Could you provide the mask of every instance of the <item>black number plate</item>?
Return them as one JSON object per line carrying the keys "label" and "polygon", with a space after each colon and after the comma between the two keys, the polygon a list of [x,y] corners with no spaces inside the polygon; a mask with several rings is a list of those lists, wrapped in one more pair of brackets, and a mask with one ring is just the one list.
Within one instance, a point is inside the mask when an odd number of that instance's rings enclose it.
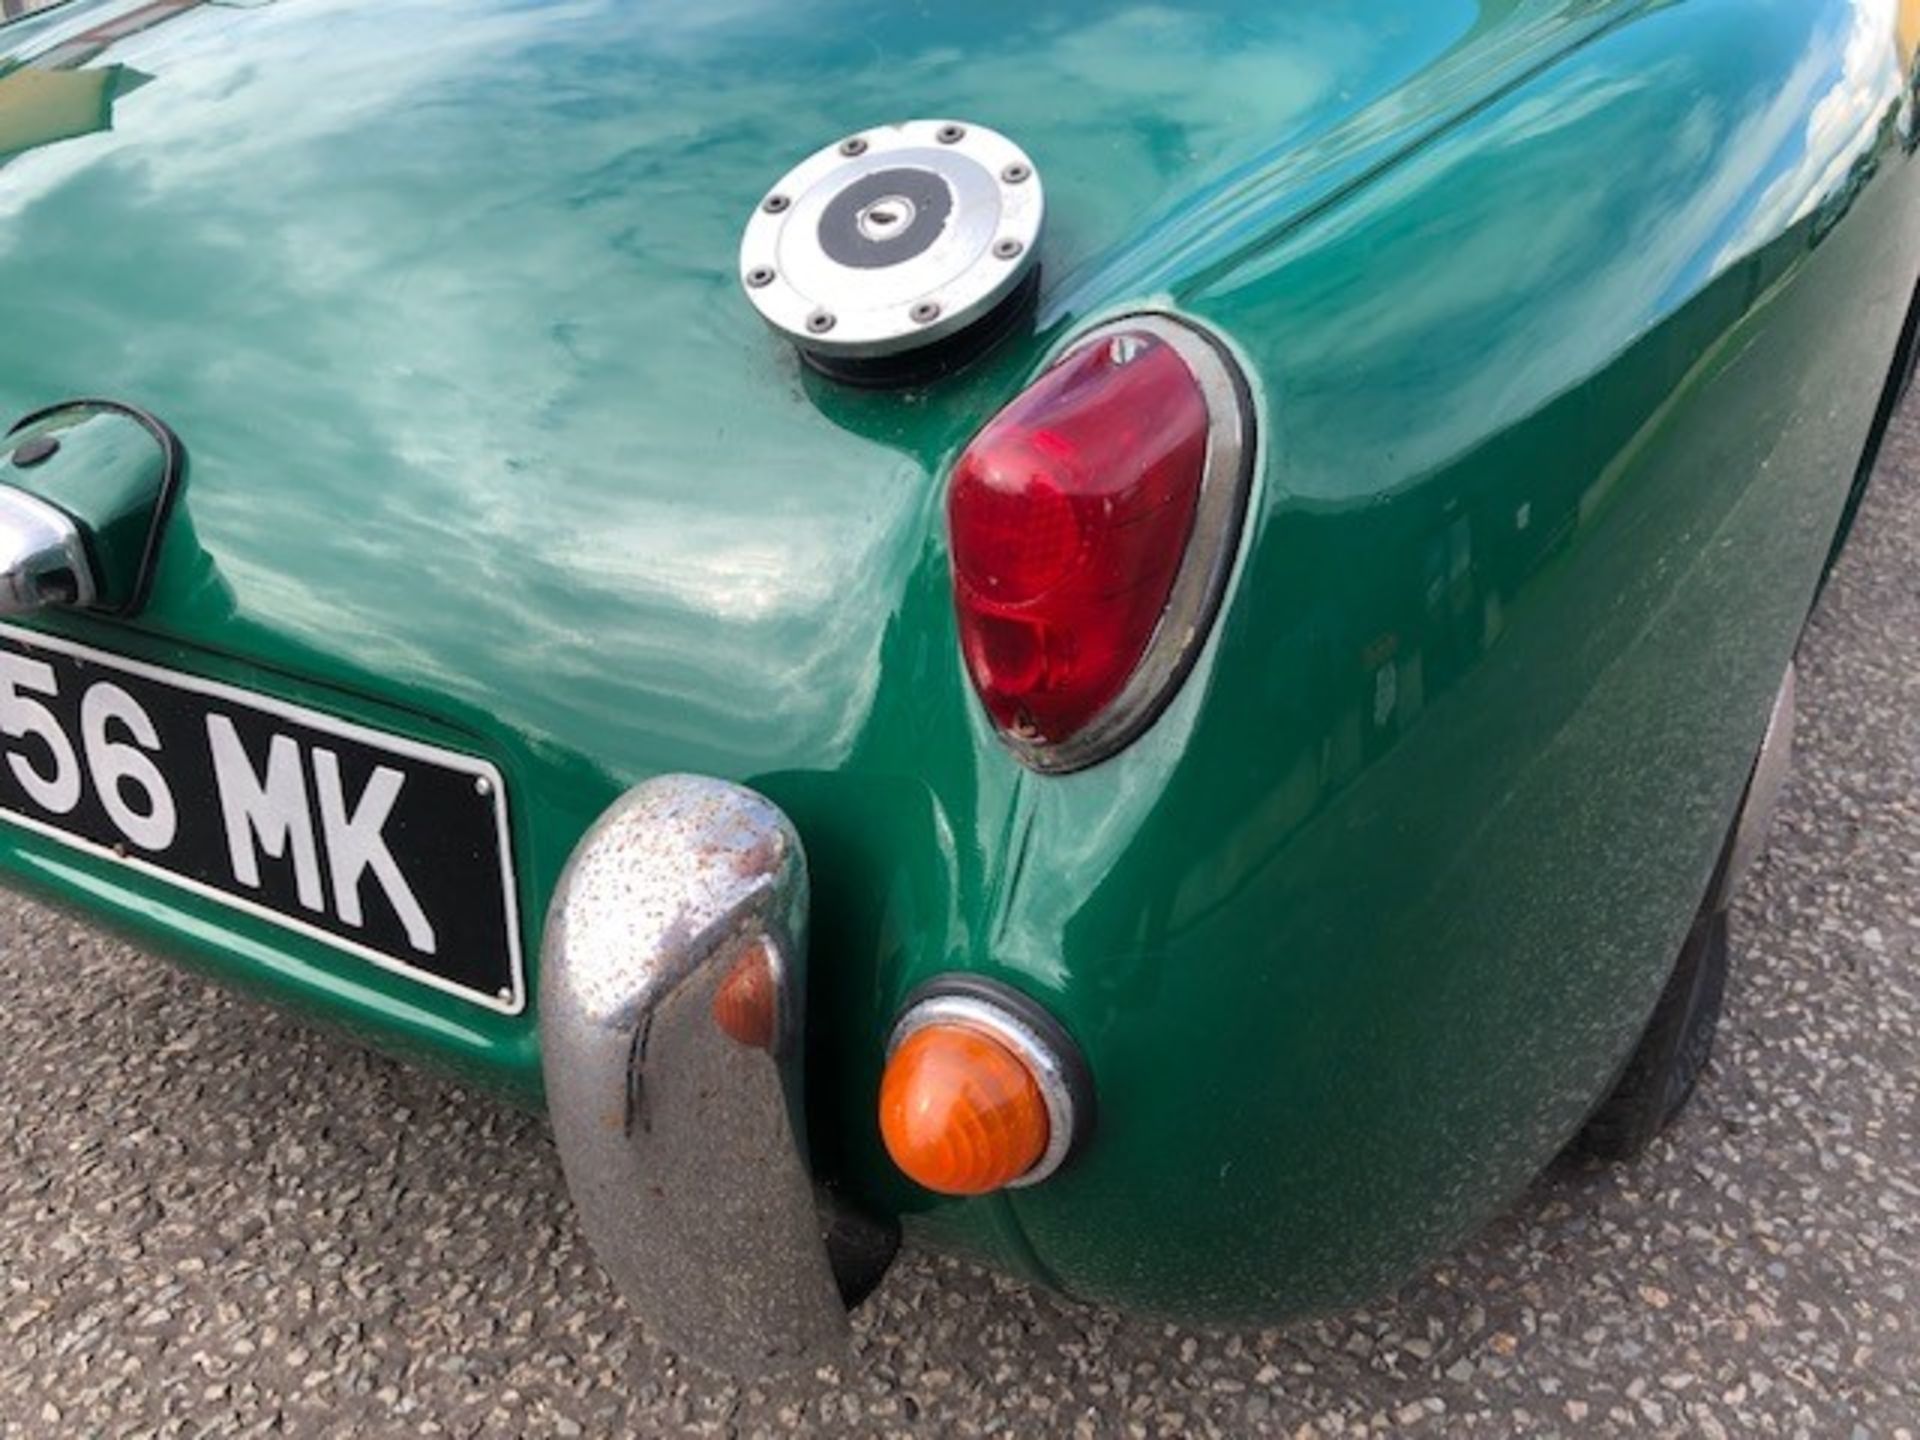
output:
{"label": "black number plate", "polygon": [[153,874],[442,990],[508,1014],[524,1009],[525,997],[503,784],[497,770],[483,760],[377,732],[315,711],[107,654],[57,638],[0,625],[0,813],[15,823]]}

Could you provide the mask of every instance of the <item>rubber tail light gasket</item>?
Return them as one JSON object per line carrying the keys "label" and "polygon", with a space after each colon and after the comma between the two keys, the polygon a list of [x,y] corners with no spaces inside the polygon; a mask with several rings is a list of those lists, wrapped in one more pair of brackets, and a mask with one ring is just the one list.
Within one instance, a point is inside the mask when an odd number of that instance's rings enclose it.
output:
{"label": "rubber tail light gasket", "polygon": [[1020,762],[1043,774],[1060,775],[1088,768],[1124,749],[1149,728],[1173,700],[1196,663],[1222,603],[1239,551],[1257,457],[1258,440],[1252,392],[1241,368],[1223,342],[1192,323],[1161,313],[1143,312],[1104,322],[1064,347],[1054,363],[1118,335],[1143,332],[1168,344],[1186,365],[1201,392],[1209,418],[1207,446],[1191,532],[1166,605],[1138,663],[1114,700],[1083,729],[1061,741],[1040,742],[994,726],[996,732]]}

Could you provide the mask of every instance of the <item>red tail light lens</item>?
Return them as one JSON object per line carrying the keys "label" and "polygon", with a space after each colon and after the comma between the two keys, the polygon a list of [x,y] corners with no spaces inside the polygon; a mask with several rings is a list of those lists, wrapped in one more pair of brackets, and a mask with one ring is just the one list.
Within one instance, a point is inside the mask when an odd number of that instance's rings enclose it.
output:
{"label": "red tail light lens", "polygon": [[1245,499],[1251,449],[1249,416],[1237,370],[1217,346],[1187,326],[1157,315],[1120,322],[1089,335],[992,420],[964,451],[953,474],[948,500],[955,600],[965,665],[988,713],[1018,754],[1037,769],[1066,770],[1090,764],[1128,742],[1159,712],[1198,652],[1230,567]]}

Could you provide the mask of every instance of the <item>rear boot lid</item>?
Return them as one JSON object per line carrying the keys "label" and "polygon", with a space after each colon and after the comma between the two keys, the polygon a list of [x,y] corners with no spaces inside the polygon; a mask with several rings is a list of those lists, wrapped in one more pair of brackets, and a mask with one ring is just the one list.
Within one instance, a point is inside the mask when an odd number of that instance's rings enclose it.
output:
{"label": "rear boot lid", "polygon": [[[145,606],[136,618],[35,621],[97,646],[497,764],[507,786],[526,950],[570,846],[612,796],[644,776],[681,769],[757,784],[794,813],[811,849],[856,831],[951,855],[991,745],[976,722],[954,649],[938,523],[940,466],[1077,314],[1164,293],[1171,256],[1222,255],[1375,157],[1402,125],[1434,119],[1504,66],[1604,7],[1578,0],[1490,0],[1474,13],[1407,0],[1391,6],[889,9],[827,3],[707,6],[291,0],[256,5],[74,0],[0,27],[0,424],[74,394],[143,405],[179,433],[189,460]],[[745,303],[734,268],[742,225],[766,187],[802,156],[856,127],[928,115],[960,117],[1002,130],[1035,157],[1049,189],[1041,326],[954,381],[911,392],[852,392],[807,373]],[[264,944],[254,964],[291,963]]]}

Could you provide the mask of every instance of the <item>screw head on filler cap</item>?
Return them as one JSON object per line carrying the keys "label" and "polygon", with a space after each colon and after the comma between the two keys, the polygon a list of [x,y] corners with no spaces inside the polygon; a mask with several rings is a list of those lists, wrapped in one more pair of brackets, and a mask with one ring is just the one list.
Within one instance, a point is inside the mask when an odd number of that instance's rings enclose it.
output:
{"label": "screw head on filler cap", "polygon": [[1041,181],[1031,159],[1008,138],[977,124],[931,119],[878,127],[836,140],[800,163],[758,199],[741,242],[739,273],[747,297],[769,325],[822,362],[877,360],[929,347],[985,320],[1018,291],[1036,261],[1045,205]]}

